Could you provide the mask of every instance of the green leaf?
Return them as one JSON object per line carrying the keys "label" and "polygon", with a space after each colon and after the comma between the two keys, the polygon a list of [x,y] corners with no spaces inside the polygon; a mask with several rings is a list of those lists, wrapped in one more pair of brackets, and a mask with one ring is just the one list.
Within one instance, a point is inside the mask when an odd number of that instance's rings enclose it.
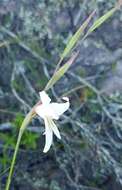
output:
{"label": "green leaf", "polygon": [[78,54],[79,53],[75,53],[69,60],[67,63],[66,63],[56,72],[54,74],[47,84],[45,88],[45,91],[49,90],[60,78],[64,75],[72,64],[76,58]]}
{"label": "green leaf", "polygon": [[87,36],[95,30],[108,19],[111,17],[116,10],[115,6],[114,8],[113,8],[102,16],[96,20],[90,28],[85,36]]}
{"label": "green leaf", "polygon": [[22,138],[21,145],[23,145],[28,149],[35,149],[37,145],[37,143],[36,142],[39,137],[39,134],[36,134],[31,132],[25,131],[25,133],[24,133]]}
{"label": "green leaf", "polygon": [[61,56],[61,60],[63,60],[68,54],[72,49],[78,41],[81,35],[82,34],[89,23],[95,12],[94,10],[85,21],[76,32],[71,38],[69,41],[69,42],[64,50],[64,51]]}

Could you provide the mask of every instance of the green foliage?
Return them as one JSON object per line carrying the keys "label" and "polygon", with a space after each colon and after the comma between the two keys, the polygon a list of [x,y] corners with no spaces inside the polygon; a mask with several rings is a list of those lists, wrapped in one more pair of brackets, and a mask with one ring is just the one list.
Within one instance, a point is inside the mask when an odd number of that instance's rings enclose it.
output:
{"label": "green foliage", "polygon": [[[48,36],[48,38],[52,38],[53,31],[51,27],[51,22],[49,22],[50,18],[50,17],[48,13],[53,12],[52,9],[48,8],[48,11],[46,7],[51,7],[52,1],[48,5],[48,0],[47,2],[48,6],[44,3],[40,4],[38,4],[39,9],[33,13],[31,12],[33,11],[25,11],[25,9],[28,9],[28,6],[22,7],[20,11],[20,15],[19,15],[22,20],[24,20],[23,28],[21,32],[24,34],[25,39],[28,38],[28,34],[30,34],[29,37],[33,38],[33,37],[36,33],[38,38],[44,39],[44,43],[46,43],[45,40]],[[36,139],[39,137],[32,134],[24,131],[32,118],[31,114],[26,116],[26,117],[23,122],[23,116],[19,115],[17,115],[15,120],[13,121],[14,127],[11,134],[12,138],[15,133],[19,130],[19,134],[14,154],[7,183],[6,190],[8,190],[10,186],[11,178],[13,173],[13,169],[15,164],[17,154],[19,147],[20,144],[24,146],[26,148],[35,148],[36,146]],[[82,33],[88,24],[91,18],[90,16],[85,22],[79,29],[72,37],[66,47],[61,57],[61,59],[60,63],[71,51],[79,40]],[[58,68],[52,77],[47,84],[47,85],[45,89],[46,90],[50,89],[61,77],[63,77],[72,64],[75,58],[75,56],[74,56],[65,64],[62,67]],[[19,46],[23,48],[23,46],[25,50],[33,55],[35,55],[35,51],[39,53],[40,55],[44,52],[39,52],[39,50],[38,43],[33,44],[35,45],[30,44],[31,49],[28,50],[28,47],[25,46],[21,39],[23,39],[17,37],[9,32],[10,36],[18,41]],[[115,10],[115,8],[114,8],[94,22],[92,26],[88,31],[88,32],[86,36],[92,32],[96,29],[105,21],[112,15]],[[97,110],[97,107],[93,109],[92,106],[88,105],[90,107],[85,119],[88,121],[90,120],[90,114],[89,114],[91,110]],[[86,96],[89,100],[93,95],[88,89],[86,92]],[[82,82],[83,80],[87,86],[91,86],[84,80],[82,78]],[[15,147],[14,141],[10,140],[10,144],[12,144],[12,142],[14,147]],[[43,12],[45,12],[44,17],[45,18],[42,18]],[[53,15],[51,15],[51,19],[54,19]],[[35,56],[39,61],[38,56]],[[14,84],[16,89],[17,85],[15,84]],[[38,22],[35,21],[39,18]],[[61,1],[63,5],[64,5],[63,1]],[[40,20],[44,20],[41,23]],[[18,33],[18,30],[14,32]],[[46,49],[46,44],[45,46],[45,51]],[[22,35],[18,35],[16,36],[20,36]],[[22,136],[22,140],[21,142],[21,138]],[[53,48],[56,49],[57,47]],[[32,51],[31,50],[34,50],[34,52]],[[26,40],[29,41],[29,39]],[[89,118],[86,117],[88,116]]]}
{"label": "green foliage", "polygon": [[0,158],[0,163],[2,167],[2,170],[5,170],[7,166],[11,161],[11,159],[8,155],[8,150],[10,149],[14,149],[16,144],[16,140],[15,137],[11,136],[11,134],[1,133],[0,134],[0,138],[3,144],[4,144],[1,157]]}
{"label": "green foliage", "polygon": [[24,89],[22,81],[20,82],[19,80],[19,84],[17,80],[13,80],[12,83],[12,87],[16,89],[17,91],[22,92]]}
{"label": "green foliage", "polygon": [[12,122],[13,125],[15,129],[19,128],[22,123],[22,122],[24,118],[24,116],[20,113],[18,113]]}
{"label": "green foliage", "polygon": [[1,166],[1,171],[4,171],[5,170],[7,165],[11,163],[11,160],[5,152],[0,158],[0,163],[2,167]]}
{"label": "green foliage", "polygon": [[91,99],[96,97],[96,95],[91,89],[86,87],[85,89],[84,87],[84,93],[85,99],[88,99],[86,100]]}
{"label": "green foliage", "polygon": [[27,149],[36,149],[37,147],[37,139],[41,136],[39,134],[35,134],[31,132],[26,131],[23,136],[21,141],[21,145],[22,145]]}
{"label": "green foliage", "polygon": [[[39,135],[28,131],[24,131],[26,132],[24,133],[21,141],[21,145],[22,145],[27,149],[35,149],[37,144],[36,145],[37,140],[39,137]],[[19,129],[24,119],[23,115],[19,114],[17,114],[15,119],[14,119],[12,123],[13,123],[14,129],[16,131]]]}
{"label": "green foliage", "polygon": [[[0,138],[4,145],[3,147],[2,154],[1,159],[0,157],[0,162],[2,166],[2,170],[5,170],[7,166],[11,161],[11,157],[9,157],[8,152],[10,150],[14,150],[16,145],[16,134],[17,134],[20,127],[23,121],[24,117],[21,113],[18,113],[15,118],[12,122],[12,126],[13,126],[11,133],[0,133]],[[23,135],[23,137],[21,141],[21,146],[25,148],[23,149],[36,149],[37,145],[37,141],[39,137],[39,135],[28,131],[26,131]]]}

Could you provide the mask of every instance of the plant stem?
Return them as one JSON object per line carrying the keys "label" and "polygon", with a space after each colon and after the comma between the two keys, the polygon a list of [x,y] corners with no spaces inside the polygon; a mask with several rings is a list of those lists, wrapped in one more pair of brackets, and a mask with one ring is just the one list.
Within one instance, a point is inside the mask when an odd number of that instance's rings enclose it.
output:
{"label": "plant stem", "polygon": [[24,120],[20,128],[18,136],[16,145],[13,157],[11,164],[11,165],[7,181],[6,185],[5,190],[9,190],[10,188],[11,180],[13,173],[14,167],[16,160],[17,155],[19,148],[19,147],[21,140],[23,134],[26,127],[29,123],[34,115],[35,115],[34,110],[33,108],[27,115]]}
{"label": "plant stem", "polygon": [[12,161],[9,174],[7,181],[5,190],[9,190],[10,185],[12,176],[15,163],[17,155],[17,154],[21,140],[22,136],[21,130],[20,129],[19,133],[16,145],[15,150]]}

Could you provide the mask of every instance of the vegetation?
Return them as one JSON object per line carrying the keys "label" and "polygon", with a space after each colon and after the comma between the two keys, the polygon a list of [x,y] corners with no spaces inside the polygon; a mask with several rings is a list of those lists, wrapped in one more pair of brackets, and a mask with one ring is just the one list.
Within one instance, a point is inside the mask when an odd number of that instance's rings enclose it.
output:
{"label": "vegetation", "polygon": [[[26,189],[27,185],[30,189],[75,189],[91,189],[107,189],[105,190],[122,188],[121,179],[121,136],[121,125],[122,121],[121,116],[121,85],[115,81],[116,77],[113,73],[120,75],[120,67],[119,60],[121,63],[121,42],[119,46],[121,35],[121,30],[119,25],[121,21],[121,13],[119,12],[121,1],[116,2],[96,1],[62,1],[41,1],[29,2],[25,1],[19,2],[17,0],[11,2],[3,1],[1,9],[1,31],[0,35],[1,41],[0,45],[1,67],[1,89],[0,93],[1,97],[0,103],[1,118],[0,116],[1,124],[0,134],[1,156],[0,160],[1,170],[1,189],[10,190],[10,185],[15,189]],[[38,92],[44,89],[54,98],[58,100],[63,96],[70,96],[71,106],[69,111],[57,124],[61,128],[62,140],[55,143],[52,149],[46,154],[40,154],[44,143],[43,130],[43,122],[39,119],[35,117],[34,107],[39,103]],[[115,24],[118,28],[119,34],[109,41],[101,33],[108,36],[111,34],[103,31],[108,27],[113,28]],[[112,82],[108,81],[110,72],[117,87],[112,87]],[[17,172],[15,180],[12,178],[14,166]],[[119,40],[117,44],[114,40],[115,37]],[[25,156],[25,160],[21,159],[21,155]],[[104,53],[99,54],[99,50]],[[18,135],[17,144],[15,143]],[[26,157],[30,158],[31,163]],[[10,172],[8,167],[11,165]],[[16,161],[17,155],[19,160]],[[94,17],[97,13],[97,18]],[[113,50],[115,47],[117,51]],[[119,79],[121,84],[121,77]],[[6,179],[4,182],[4,175]]]}

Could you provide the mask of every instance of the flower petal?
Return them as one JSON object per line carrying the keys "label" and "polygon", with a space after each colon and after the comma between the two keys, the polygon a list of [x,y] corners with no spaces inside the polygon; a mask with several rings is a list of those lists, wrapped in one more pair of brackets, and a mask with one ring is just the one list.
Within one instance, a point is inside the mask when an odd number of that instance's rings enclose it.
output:
{"label": "flower petal", "polygon": [[50,126],[52,130],[57,137],[57,138],[61,139],[60,133],[58,129],[53,120],[49,118]]}
{"label": "flower petal", "polygon": [[50,97],[48,95],[45,91],[40,91],[42,92],[39,92],[42,103],[43,104],[49,104],[51,101]]}
{"label": "flower petal", "polygon": [[66,111],[67,111],[70,105],[69,103],[69,99],[66,103],[50,103],[49,106],[53,113],[52,118],[58,120],[60,116],[61,115]]}
{"label": "flower petal", "polygon": [[53,140],[53,132],[50,126],[50,124],[47,119],[47,118],[44,119],[45,125],[45,137],[46,135],[45,141],[46,139],[45,146],[43,152],[45,153],[49,150]]}
{"label": "flower petal", "polygon": [[44,119],[48,110],[47,109],[46,107],[48,107],[42,104],[41,105],[37,105],[35,108],[35,110],[36,114],[37,114],[42,118]]}

